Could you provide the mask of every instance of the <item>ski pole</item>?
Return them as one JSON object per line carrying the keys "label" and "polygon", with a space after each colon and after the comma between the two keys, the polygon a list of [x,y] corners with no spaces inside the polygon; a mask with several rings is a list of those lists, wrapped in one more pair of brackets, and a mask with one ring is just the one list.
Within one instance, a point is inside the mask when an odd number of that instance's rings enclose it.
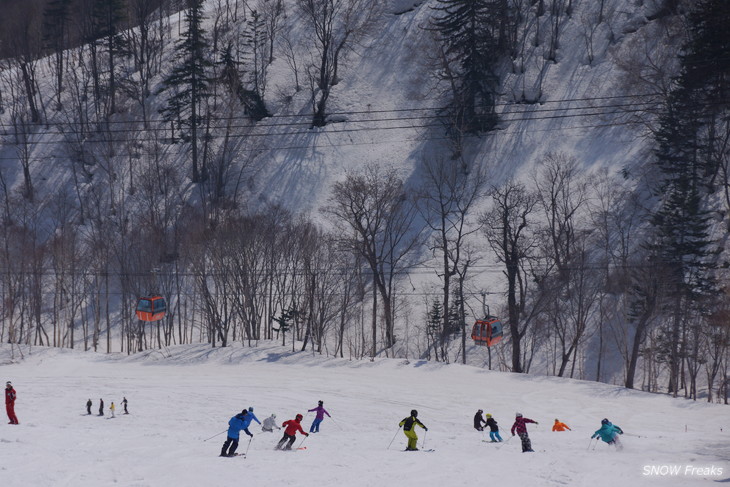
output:
{"label": "ski pole", "polygon": [[422,449],[425,449],[426,443],[426,437],[428,429],[427,431],[427,428],[424,432],[424,436],[422,444]]}
{"label": "ski pole", "polygon": [[211,437],[204,440],[203,440],[204,442],[216,437],[223,433],[224,433],[228,430],[227,429],[223,431],[222,431],[219,433],[215,435],[214,435]]}
{"label": "ski pole", "polygon": [[399,426],[398,430],[396,432],[391,441],[386,449],[389,450],[389,449],[398,433],[400,431],[401,427]]}
{"label": "ski pole", "polygon": [[301,442],[299,444],[296,448],[296,450],[299,450],[304,442],[308,437],[308,435],[305,435]]}
{"label": "ski pole", "polygon": [[593,442],[593,438],[592,436],[589,440],[589,444],[586,450],[587,451],[588,451],[590,447],[592,442]]}
{"label": "ski pole", "polygon": [[330,418],[333,422],[338,428],[339,429],[342,431],[343,430],[338,423],[339,422],[336,422],[330,415]]}
{"label": "ski pole", "polygon": [[514,435],[512,435],[500,445],[496,448],[499,449],[500,449],[506,445],[513,437],[514,439]]}
{"label": "ski pole", "polygon": [[251,436],[249,439],[248,444],[246,450],[244,454],[246,457],[249,450],[253,437]]}

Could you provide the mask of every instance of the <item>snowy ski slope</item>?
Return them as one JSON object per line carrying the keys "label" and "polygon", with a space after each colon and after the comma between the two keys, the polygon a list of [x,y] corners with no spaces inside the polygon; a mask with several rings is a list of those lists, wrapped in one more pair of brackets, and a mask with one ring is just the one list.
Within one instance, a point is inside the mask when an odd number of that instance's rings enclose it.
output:
{"label": "snowy ski slope", "polygon": [[[492,372],[474,367],[399,360],[354,361],[317,356],[266,343],[256,348],[211,349],[205,345],[174,347],[164,353],[154,351],[129,357],[53,349],[23,348],[24,358],[11,360],[9,345],[0,346],[1,381],[12,380],[19,396],[15,407],[21,425],[0,424],[0,485],[5,486],[206,486],[210,485],[301,486],[574,486],[707,486],[730,481],[730,410],[723,406],[653,395],[593,382]],[[257,424],[250,429],[255,434],[246,457],[218,458],[225,434],[203,441],[225,430],[230,417],[251,405],[260,420],[275,412],[280,423],[315,406],[320,399],[334,418],[325,418],[320,431],[302,442],[308,449],[287,453],[272,450],[281,433],[262,433]],[[493,414],[506,441],[516,411],[540,423],[529,428],[536,453],[522,454],[517,436],[502,444],[486,443],[470,424],[478,408]],[[415,407],[429,431],[418,430],[420,445],[435,452],[404,453],[405,438],[396,425]],[[624,429],[624,451],[617,452],[602,443],[589,450],[589,439],[605,416]],[[96,414],[99,397],[105,400],[106,417],[85,415],[85,402],[91,397]],[[555,417],[567,423],[574,431],[553,434],[550,429]],[[122,415],[121,397],[129,399],[130,416]],[[109,420],[108,406],[114,400],[118,417]],[[302,423],[307,430],[313,417],[310,412]],[[247,451],[247,440],[243,439],[238,451]]]}

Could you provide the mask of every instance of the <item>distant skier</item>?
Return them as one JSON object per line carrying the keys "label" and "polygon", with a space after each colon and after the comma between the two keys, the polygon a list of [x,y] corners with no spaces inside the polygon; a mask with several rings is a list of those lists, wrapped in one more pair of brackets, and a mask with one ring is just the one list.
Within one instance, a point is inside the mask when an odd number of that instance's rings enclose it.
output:
{"label": "distant skier", "polygon": [[262,424],[261,423],[255,415],[253,411],[254,411],[254,407],[249,407],[245,416],[244,421],[244,428],[247,433],[249,436],[253,436],[253,435],[249,433],[248,429],[252,421],[256,421],[260,426]]}
{"label": "distant skier", "polygon": [[615,445],[617,449],[621,449],[622,446],[617,435],[622,435],[623,433],[622,429],[616,425],[612,424],[608,419],[604,418],[601,422],[601,428],[594,433],[591,437],[591,439],[600,437],[600,439],[610,445]]}
{"label": "distant skier", "polygon": [[114,402],[112,402],[109,408],[111,416],[111,418],[115,418],[115,407]]}
{"label": "distant skier", "polygon": [[561,422],[556,418],[553,427],[552,426],[552,431],[557,432],[561,432],[567,430],[565,429],[572,431],[570,427],[568,427],[565,423]]}
{"label": "distant skier", "polygon": [[126,398],[127,397],[123,397],[123,401],[122,402],[123,406],[124,414],[129,414],[128,409],[128,402]]}
{"label": "distant skier", "polygon": [[19,423],[17,416],[15,414],[14,407],[17,394],[10,381],[6,381],[5,398],[6,410],[9,420],[10,420],[8,424],[13,424],[18,425]]}
{"label": "distant skier", "polygon": [[227,438],[223,445],[220,456],[225,457],[230,457],[234,456],[239,443],[239,435],[241,430],[244,430],[248,436],[253,437],[252,433],[247,429],[247,425],[245,422],[248,412],[245,408],[242,412],[236,415],[229,420],[229,428],[227,434]]}
{"label": "distant skier", "polygon": [[99,411],[98,416],[104,416],[104,403],[103,399],[100,398],[100,400]]}
{"label": "distant skier", "polygon": [[520,412],[516,413],[516,418],[511,430],[512,435],[514,436],[516,430],[521,440],[522,446],[522,452],[534,452],[531,446],[531,441],[527,431],[526,424],[529,423],[540,424],[533,420],[528,418],[524,418]]}
{"label": "distant skier", "polygon": [[483,418],[482,413],[483,415],[483,410],[479,409],[476,413],[474,417],[474,428],[478,431],[482,431],[484,430],[483,425],[487,425]]}
{"label": "distant skier", "polygon": [[500,435],[498,426],[497,421],[493,419],[492,415],[488,413],[486,416],[487,419],[486,424],[490,429],[490,440],[493,442],[502,442],[503,440]]}
{"label": "distant skier", "polygon": [[[302,429],[301,424],[303,417],[301,414],[297,414],[293,420],[286,421],[281,425],[285,428],[283,436],[276,446],[275,450],[291,450],[292,446],[295,440],[296,434],[298,431],[306,436],[310,435]],[[285,447],[284,445],[288,441]]]}
{"label": "distant skier", "polygon": [[87,411],[87,415],[91,415],[92,414],[91,412],[92,402],[90,398],[87,400],[86,407]]}
{"label": "distant skier", "polygon": [[320,400],[317,407],[312,409],[308,410],[308,412],[316,412],[315,418],[310,428],[309,433],[319,433],[319,424],[323,421],[325,413],[331,419],[331,415],[323,408],[323,401]]}
{"label": "distant skier", "polygon": [[398,425],[403,428],[403,432],[408,439],[406,451],[418,451],[417,445],[418,437],[415,431],[415,426],[418,425],[428,432],[428,428],[417,418],[418,413],[415,409],[411,411],[410,416],[403,419]]}
{"label": "distant skier", "polygon": [[276,423],[275,418],[276,420],[276,415],[272,413],[272,415],[264,420],[262,427],[262,431],[265,432],[273,432],[274,427],[275,428],[281,431],[281,429]]}

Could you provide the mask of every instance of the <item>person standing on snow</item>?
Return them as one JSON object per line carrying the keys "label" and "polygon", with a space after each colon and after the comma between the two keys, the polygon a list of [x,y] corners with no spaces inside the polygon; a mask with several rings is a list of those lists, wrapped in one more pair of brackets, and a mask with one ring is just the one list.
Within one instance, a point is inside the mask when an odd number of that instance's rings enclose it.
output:
{"label": "person standing on snow", "polygon": [[483,431],[483,425],[487,425],[482,416],[483,412],[482,408],[481,410],[480,408],[476,413],[474,417],[474,428],[478,431]]}
{"label": "person standing on snow", "polygon": [[537,425],[539,423],[535,421],[528,418],[524,418],[520,412],[516,413],[516,418],[511,430],[512,435],[514,436],[516,430],[521,440],[522,446],[522,452],[534,452],[531,446],[531,441],[528,434],[526,426],[527,423],[533,423]]}
{"label": "person standing on snow", "polygon": [[276,424],[275,418],[276,420],[276,415],[272,413],[272,415],[264,420],[262,427],[262,431],[265,432],[273,432],[274,427],[280,430],[282,429]]}
{"label": "person standing on snow", "polygon": [[[304,431],[301,426],[301,422],[303,418],[302,414],[297,414],[294,420],[285,421],[282,425],[285,428],[283,436],[276,446],[274,450],[291,450],[293,443],[294,443],[297,431],[300,432],[306,436],[310,435]],[[286,441],[288,441],[287,445],[283,446]]]}
{"label": "person standing on snow", "polygon": [[320,424],[323,420],[325,414],[331,418],[331,416],[323,407],[323,401],[320,400],[317,407],[312,409],[308,410],[308,412],[316,412],[315,418],[310,428],[309,433],[318,433]]}
{"label": "person standing on snow", "polygon": [[429,431],[427,427],[416,418],[418,414],[417,410],[412,410],[410,416],[402,420],[398,425],[403,428],[403,432],[408,439],[406,451],[418,451],[417,445],[418,437],[415,431],[415,425],[420,425],[425,431]]}
{"label": "person standing on snow", "polygon": [[126,397],[123,397],[123,401],[122,401],[124,412],[124,414],[129,414],[127,406],[128,405],[128,401],[127,401]]}
{"label": "person standing on snow", "polygon": [[622,446],[617,435],[622,435],[623,433],[622,429],[616,425],[612,424],[608,419],[604,418],[601,422],[601,428],[594,433],[591,437],[591,439],[598,437],[609,445],[614,445],[621,450]]}
{"label": "person standing on snow", "polygon": [[98,416],[104,416],[104,411],[103,413],[104,405],[103,399],[100,398],[99,412]]}
{"label": "person standing on snow", "polygon": [[572,431],[566,424],[561,422],[556,418],[554,424],[552,428],[552,431],[556,432],[561,432],[567,430],[565,429]]}
{"label": "person standing on snow", "polygon": [[17,416],[15,414],[14,407],[17,394],[13,387],[11,381],[6,381],[5,398],[6,410],[9,420],[10,420],[8,424],[13,424],[18,425],[19,423]]}
{"label": "person standing on snow", "polygon": [[92,414],[91,412],[92,402],[90,398],[87,401],[86,405],[87,411],[87,415],[91,415]]}
{"label": "person standing on snow", "polygon": [[239,443],[239,435],[241,430],[244,430],[248,436],[253,437],[252,433],[249,432],[245,423],[246,416],[248,415],[248,411],[244,409],[244,410],[229,420],[229,428],[227,434],[227,438],[223,445],[220,456],[225,457],[230,457],[234,456]]}
{"label": "person standing on snow", "polygon": [[115,418],[115,406],[113,402],[112,402],[109,409],[111,414],[111,418]]}
{"label": "person standing on snow", "polygon": [[503,440],[500,435],[498,426],[496,420],[494,420],[491,414],[486,414],[487,419],[486,424],[490,429],[490,440],[493,442],[502,442]]}

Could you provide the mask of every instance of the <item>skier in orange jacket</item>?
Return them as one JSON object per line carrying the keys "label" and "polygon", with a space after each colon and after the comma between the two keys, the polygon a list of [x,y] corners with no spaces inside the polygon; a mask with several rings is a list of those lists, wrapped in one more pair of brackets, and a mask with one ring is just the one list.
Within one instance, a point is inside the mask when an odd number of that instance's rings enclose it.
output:
{"label": "skier in orange jacket", "polygon": [[552,428],[552,431],[556,431],[561,432],[567,430],[565,429],[572,431],[570,427],[568,427],[565,423],[561,422],[556,418],[554,424]]}

